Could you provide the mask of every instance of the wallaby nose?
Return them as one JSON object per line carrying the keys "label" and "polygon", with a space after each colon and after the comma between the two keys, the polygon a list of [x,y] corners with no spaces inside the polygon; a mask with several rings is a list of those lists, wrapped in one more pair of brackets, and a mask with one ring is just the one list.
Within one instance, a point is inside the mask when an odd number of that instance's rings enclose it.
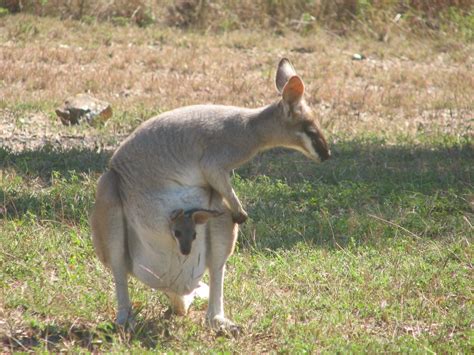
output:
{"label": "wallaby nose", "polygon": [[311,138],[312,138],[312,142],[314,150],[316,151],[321,161],[323,161],[328,160],[331,156],[331,152],[325,139],[323,135],[321,134],[313,134]]}
{"label": "wallaby nose", "polygon": [[183,246],[181,246],[180,250],[183,255],[189,255],[191,251],[191,247]]}
{"label": "wallaby nose", "polygon": [[330,150],[327,150],[326,152],[320,155],[321,161],[325,161],[331,158],[332,155]]}

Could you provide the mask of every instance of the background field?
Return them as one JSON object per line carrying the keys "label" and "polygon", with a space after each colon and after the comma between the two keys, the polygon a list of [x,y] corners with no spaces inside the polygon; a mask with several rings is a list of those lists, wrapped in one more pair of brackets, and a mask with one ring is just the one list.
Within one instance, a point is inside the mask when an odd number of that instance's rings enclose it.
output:
{"label": "background field", "polygon": [[[160,351],[315,352],[354,351],[474,352],[473,258],[474,190],[474,135],[473,14],[468,2],[435,1],[438,8],[423,8],[424,1],[387,2],[341,1],[323,11],[315,5],[329,2],[269,2],[242,2],[196,1],[190,10],[144,2],[127,2],[138,7],[125,11],[118,1],[107,2],[124,11],[86,7],[79,13],[81,2],[25,1],[20,12],[0,11],[0,336],[3,351],[156,350]],[[145,119],[172,108],[195,103],[216,103],[255,107],[278,99],[273,81],[276,64],[282,55],[290,58],[305,82],[308,101],[320,118],[333,152],[333,159],[317,166],[298,153],[273,149],[236,171],[232,181],[251,218],[242,228],[236,252],[229,260],[224,292],[227,316],[243,326],[243,334],[237,340],[209,331],[203,324],[207,303],[196,303],[188,318],[166,317],[167,299],[133,280],[130,286],[139,321],[135,335],[114,328],[115,302],[111,277],[94,255],[88,221],[97,179],[120,141]],[[68,96],[84,91],[112,103],[114,115],[104,127],[63,127],[53,111]],[[354,53],[365,55],[364,61],[351,60]]]}

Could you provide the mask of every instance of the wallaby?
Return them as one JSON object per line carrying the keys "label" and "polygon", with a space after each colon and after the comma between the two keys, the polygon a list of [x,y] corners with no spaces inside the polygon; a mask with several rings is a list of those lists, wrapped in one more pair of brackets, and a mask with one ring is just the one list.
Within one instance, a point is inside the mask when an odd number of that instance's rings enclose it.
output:
{"label": "wallaby", "polygon": [[[209,303],[206,318],[211,327],[235,330],[236,326],[224,316],[223,285],[226,260],[233,252],[239,225],[248,218],[231,185],[230,172],[244,163],[261,151],[275,147],[286,147],[298,150],[310,158],[325,160],[330,157],[330,151],[316,118],[304,99],[304,84],[287,58],[279,62],[276,76],[276,86],[282,97],[277,102],[261,108],[251,109],[227,106],[202,105],[179,108],[150,119],[139,126],[119,147],[112,157],[109,170],[100,177],[97,188],[95,209],[91,217],[94,244],[100,260],[110,267],[115,280],[118,305],[117,323],[126,323],[130,314],[130,303],[127,284],[127,275],[132,274],[151,287],[164,290],[170,297],[174,309],[185,314],[197,290],[207,290],[200,280],[207,267],[209,271]],[[183,256],[171,242],[168,218],[173,210],[181,208],[198,208],[202,207],[224,212],[221,216],[210,219],[205,228],[202,224],[196,226],[198,236],[189,255]]]}
{"label": "wallaby", "polygon": [[196,238],[197,234],[196,229],[196,225],[205,224],[209,218],[218,216],[222,214],[221,212],[195,208],[187,211],[179,209],[173,211],[170,217],[171,221],[170,226],[171,231],[177,242],[180,250],[183,255],[189,255],[191,251],[192,243]]}

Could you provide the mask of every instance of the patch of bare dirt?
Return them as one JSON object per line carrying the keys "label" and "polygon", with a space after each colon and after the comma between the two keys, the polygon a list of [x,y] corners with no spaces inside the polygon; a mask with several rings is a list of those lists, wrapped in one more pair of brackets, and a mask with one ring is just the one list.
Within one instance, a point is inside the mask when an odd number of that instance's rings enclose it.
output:
{"label": "patch of bare dirt", "polygon": [[116,147],[108,142],[91,127],[82,128],[68,127],[64,127],[58,120],[53,120],[45,114],[40,112],[35,112],[25,113],[19,116],[8,109],[0,109],[0,146],[8,149],[12,151],[37,150],[45,146],[61,149],[81,148],[85,148],[105,150],[111,150]]}

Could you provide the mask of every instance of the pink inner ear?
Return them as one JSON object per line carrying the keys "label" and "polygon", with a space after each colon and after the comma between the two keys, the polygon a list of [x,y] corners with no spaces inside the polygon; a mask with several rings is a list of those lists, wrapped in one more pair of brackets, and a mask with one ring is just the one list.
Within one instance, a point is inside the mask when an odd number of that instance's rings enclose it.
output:
{"label": "pink inner ear", "polygon": [[221,216],[223,213],[218,211],[210,210],[204,210],[200,211],[197,211],[193,213],[192,217],[195,224],[203,224],[207,222],[210,218]]}
{"label": "pink inner ear", "polygon": [[300,100],[302,97],[304,93],[304,86],[303,82],[299,76],[295,75],[289,79],[285,86],[284,85],[282,96],[285,101],[291,104],[296,102]]}
{"label": "pink inner ear", "polygon": [[202,211],[198,211],[193,213],[192,218],[195,224],[205,224],[210,216],[208,212]]}

